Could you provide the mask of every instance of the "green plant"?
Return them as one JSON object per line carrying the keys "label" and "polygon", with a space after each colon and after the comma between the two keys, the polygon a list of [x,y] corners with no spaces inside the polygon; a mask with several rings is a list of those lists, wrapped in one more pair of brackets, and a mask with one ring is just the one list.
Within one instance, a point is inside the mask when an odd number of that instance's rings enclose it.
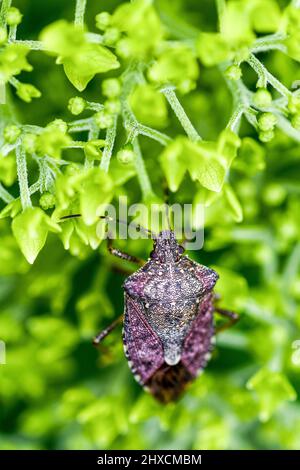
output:
{"label": "green plant", "polygon": [[[107,12],[85,0],[74,1],[74,12],[69,11],[71,2],[63,2],[70,19],[55,19],[49,2],[44,2],[54,22],[37,26],[33,33],[18,9],[8,0],[2,0],[0,18],[0,73],[1,99],[6,85],[6,104],[1,105],[1,145],[0,165],[1,231],[0,273],[3,277],[3,306],[10,302],[0,320],[0,335],[13,349],[13,369],[8,364],[0,377],[0,392],[9,416],[10,396],[16,397],[11,410],[24,400],[27,404],[18,423],[24,447],[66,446],[71,447],[159,447],[212,448],[299,447],[299,437],[288,432],[288,419],[299,427],[300,409],[297,399],[299,368],[291,362],[291,345],[299,326],[299,223],[298,208],[299,186],[300,94],[297,79],[300,57],[300,1],[253,0],[181,1],[176,2],[141,0],[109,3]],[[109,366],[96,378],[95,369],[81,379],[72,353],[87,344],[99,325],[105,325],[121,306],[121,293],[112,307],[108,293],[119,277],[109,277],[112,264],[96,231],[97,217],[102,206],[126,194],[130,203],[142,201],[146,204],[163,202],[162,182],[166,179],[173,202],[205,204],[205,245],[200,254],[193,254],[220,272],[218,287],[225,305],[245,314],[240,327],[219,337],[220,356],[179,405],[162,408],[129,383],[116,335],[110,343],[115,366]],[[95,271],[90,286],[71,287],[75,276],[84,270],[85,263]],[[150,244],[139,240],[127,243],[141,257],[148,253]],[[53,383],[64,393],[58,404],[53,390],[47,406],[42,397]],[[81,212],[83,219],[59,224],[60,216]],[[18,446],[18,437],[5,437],[4,446]],[[22,371],[20,358],[32,363],[32,371]],[[76,320],[69,320],[69,301],[76,312]],[[79,361],[95,358],[85,351]],[[110,355],[103,354],[102,365],[110,362]],[[18,39],[24,30],[32,39]],[[35,356],[41,348],[45,352],[40,359]],[[10,289],[17,291],[16,305]],[[52,345],[44,332],[55,338]],[[62,263],[61,272],[57,272],[57,263]],[[228,373],[222,373],[221,366],[227,367]],[[154,432],[147,437],[147,426]],[[45,303],[40,314],[38,304]],[[194,219],[196,228],[202,223]]]}

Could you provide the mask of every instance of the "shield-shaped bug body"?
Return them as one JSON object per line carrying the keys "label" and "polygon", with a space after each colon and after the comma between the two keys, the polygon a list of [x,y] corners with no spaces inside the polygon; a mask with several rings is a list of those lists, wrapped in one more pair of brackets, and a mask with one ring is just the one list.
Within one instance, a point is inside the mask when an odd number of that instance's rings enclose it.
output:
{"label": "shield-shaped bug body", "polygon": [[[213,289],[219,275],[213,270],[197,263],[183,254],[184,249],[176,240],[173,231],[168,230],[160,233],[154,241],[154,248],[147,263],[126,279],[124,284],[125,296],[125,304],[123,337],[125,353],[132,371],[138,382],[148,390],[160,401],[165,403],[177,399],[188,384],[202,371],[210,357],[214,341],[214,327],[213,314],[215,310]],[[232,320],[234,314],[227,311]]]}

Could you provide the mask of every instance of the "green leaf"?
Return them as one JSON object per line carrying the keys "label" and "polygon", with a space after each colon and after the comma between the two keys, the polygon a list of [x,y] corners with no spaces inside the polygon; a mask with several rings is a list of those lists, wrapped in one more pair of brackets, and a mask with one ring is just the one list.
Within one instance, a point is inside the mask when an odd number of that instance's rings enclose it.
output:
{"label": "green leaf", "polygon": [[29,263],[33,264],[37,256],[45,244],[49,230],[56,232],[60,232],[61,230],[60,226],[52,221],[40,208],[29,208],[14,218],[12,224],[12,230],[18,244],[23,254]]}
{"label": "green leaf", "polygon": [[251,11],[251,20],[253,29],[259,33],[275,33],[278,29],[280,25],[281,17],[281,12],[279,7],[276,1],[272,0],[252,0],[250,7]]}
{"label": "green leaf", "polygon": [[24,101],[28,103],[32,101],[33,98],[38,98],[41,96],[41,92],[34,86],[30,84],[24,83],[20,83],[17,88],[17,95]]}
{"label": "green leaf", "polygon": [[77,220],[75,223],[75,229],[77,233],[80,238],[85,244],[90,246],[94,251],[99,246],[101,242],[104,238],[106,234],[106,220],[97,220],[96,224],[90,225],[86,225],[84,220]]}
{"label": "green leaf", "polygon": [[229,209],[234,221],[239,222],[243,221],[243,211],[240,203],[235,193],[232,188],[229,184],[225,184],[224,187],[224,196],[228,205]]}
{"label": "green leaf", "polygon": [[207,158],[206,156],[202,155],[193,169],[189,169],[191,176],[193,180],[198,180],[202,186],[212,191],[219,192],[221,191],[225,179],[226,173],[224,168],[217,159],[218,158],[213,157]]}
{"label": "green leaf", "polygon": [[160,156],[160,163],[166,177],[168,184],[168,186],[172,192],[177,191],[184,177],[187,168],[184,160],[183,151],[184,150],[182,138],[179,137],[167,146]]}
{"label": "green leaf", "polygon": [[84,31],[80,26],[77,26],[64,20],[59,20],[44,28],[40,35],[40,40],[43,42],[44,46],[48,53],[55,55],[66,57],[70,57],[76,55],[81,47],[85,44]]}
{"label": "green leaf", "polygon": [[187,92],[194,88],[197,79],[199,75],[199,69],[194,52],[189,47],[179,44],[162,51],[162,52],[157,59],[149,69],[148,76],[150,80],[158,84],[167,84],[171,83],[177,86],[182,93]]}
{"label": "green leaf", "polygon": [[74,220],[70,219],[71,220],[66,220],[62,222],[61,227],[62,231],[61,229],[60,237],[63,243],[64,248],[67,250],[71,249],[70,248],[70,240],[74,231],[75,225],[75,224]]}
{"label": "green leaf", "polygon": [[194,142],[190,141],[187,137],[179,137],[165,148],[160,157],[160,162],[167,179],[169,188],[173,191],[177,190],[182,181],[186,171],[188,171],[193,181],[198,181],[205,188],[211,191],[220,192],[224,183],[226,174],[232,162],[236,155],[237,149],[240,144],[240,139],[232,132],[227,130],[222,132],[217,143],[204,141]]}
{"label": "green leaf", "polygon": [[220,135],[218,141],[217,152],[220,159],[223,163],[224,167],[228,169],[231,166],[232,162],[237,156],[237,152],[241,144],[241,140],[235,133],[228,129],[225,129]]}
{"label": "green leaf", "polygon": [[283,28],[287,36],[286,40],[284,42],[287,47],[289,56],[296,60],[300,62],[300,10],[297,8],[291,5],[286,8],[284,12],[283,23]]}
{"label": "green leaf", "polygon": [[255,36],[252,30],[251,17],[250,12],[248,7],[249,3],[242,0],[233,0],[226,3],[226,7],[222,16],[221,23],[221,33],[224,38],[230,45],[236,49],[239,47],[250,46],[255,38]]}
{"label": "green leaf", "polygon": [[272,371],[266,368],[262,368],[247,382],[247,389],[255,391],[259,403],[260,411],[260,417],[261,421],[267,421],[278,408],[286,401],[292,401],[296,400],[297,396],[296,392],[284,374]]}
{"label": "green leaf", "polygon": [[76,67],[72,61],[68,61],[66,58],[63,62],[64,67],[64,71],[67,77],[74,87],[81,92],[85,89],[87,85],[94,76],[93,74],[87,74],[79,72]]}
{"label": "green leaf", "polygon": [[110,51],[101,45],[89,43],[80,49],[80,53],[75,54],[74,56],[60,59],[60,63],[63,64],[65,73],[72,84],[80,91],[84,90],[91,79],[98,73],[103,73],[118,68],[120,65],[115,55]]}
{"label": "green leaf", "polygon": [[249,176],[254,175],[258,172],[264,170],[266,166],[265,155],[265,150],[263,146],[250,137],[247,137],[242,140],[242,144],[237,157],[233,163],[233,168],[238,170]]}
{"label": "green leaf", "polygon": [[131,107],[137,119],[144,124],[150,126],[157,127],[155,128],[165,127],[167,122],[168,111],[167,110],[166,99],[163,94],[156,90],[149,84],[138,84],[134,89],[129,98]]}
{"label": "green leaf", "polygon": [[198,37],[196,45],[197,49],[198,55],[202,63],[206,66],[212,66],[217,65],[221,63],[230,59],[232,55],[231,48],[223,37],[220,33],[201,33]]}
{"label": "green leaf", "polygon": [[202,141],[195,143],[185,140],[185,146],[187,150],[188,167],[187,168],[193,180],[198,180],[202,186],[212,191],[219,192],[221,191],[226,175],[226,169],[220,161],[219,161],[217,153],[217,148],[215,143]]}
{"label": "green leaf", "polygon": [[128,2],[121,5],[116,9],[112,17],[112,26],[116,27],[118,31],[123,31],[127,36],[125,40],[130,44],[132,54],[136,57],[141,58],[148,56],[151,51],[158,45],[163,35],[163,28],[159,17],[152,3],[147,0],[136,0],[133,2]]}
{"label": "green leaf", "polygon": [[86,172],[85,177],[79,187],[80,197],[80,207],[83,220],[87,225],[91,225],[97,221],[99,215],[103,215],[106,206],[111,200],[113,196],[113,184],[111,178],[104,171],[99,168],[92,168]]}
{"label": "green leaf", "polygon": [[22,44],[8,44],[4,49],[0,50],[0,75],[4,81],[8,81],[11,77],[20,73],[23,71],[31,71],[32,67],[27,60],[27,54],[31,51],[28,47]]}
{"label": "green leaf", "polygon": [[70,136],[57,128],[51,127],[46,127],[41,134],[37,137],[36,142],[36,150],[39,155],[43,156],[47,155],[59,159],[61,156],[62,151],[64,147],[71,144],[72,140]]}
{"label": "green leaf", "polygon": [[41,38],[47,50],[50,54],[58,56],[57,63],[63,64],[66,75],[70,81],[79,91],[83,91],[89,82],[97,73],[101,73],[118,68],[120,64],[114,54],[104,46],[94,43],[88,42],[84,34],[82,28],[62,20],[60,20],[45,28],[41,34]]}
{"label": "green leaf", "polygon": [[21,212],[22,208],[22,207],[20,199],[21,198],[16,199],[5,206],[0,213],[0,220],[9,216],[13,218],[19,213]]}
{"label": "green leaf", "polygon": [[121,164],[117,159],[112,159],[109,169],[109,173],[113,181],[115,186],[121,186],[136,175],[136,167],[134,162],[129,163],[126,165]]}

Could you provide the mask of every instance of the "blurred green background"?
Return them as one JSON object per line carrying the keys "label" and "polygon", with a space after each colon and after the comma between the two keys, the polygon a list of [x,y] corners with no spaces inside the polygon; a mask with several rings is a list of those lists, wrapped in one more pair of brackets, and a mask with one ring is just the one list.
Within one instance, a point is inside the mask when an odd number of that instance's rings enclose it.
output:
{"label": "blurred green background", "polygon": [[[233,171],[232,181],[244,211],[244,221],[239,224],[223,216],[225,209],[221,204],[210,213],[203,251],[190,253],[194,259],[216,269],[220,274],[217,290],[222,296],[222,306],[239,311],[242,320],[236,327],[219,335],[215,351],[206,371],[191,387],[180,402],[166,406],[158,404],[137,385],[128,368],[122,349],[120,328],[110,335],[99,353],[91,344],[94,334],[123,312],[122,283],[125,277],[114,269],[121,264],[108,257],[103,243],[97,251],[87,248],[77,257],[64,250],[61,241],[52,234],[33,267],[24,260],[12,236],[9,221],[0,219],[0,339],[6,342],[6,365],[0,365],[0,449],[280,449],[300,449],[300,443],[300,385],[300,363],[295,341],[300,338],[300,312],[298,302],[300,298],[300,219],[299,202],[300,182],[299,144],[278,131],[274,140],[262,147],[267,166],[261,172]],[[40,52],[31,52],[29,59],[35,71],[20,76],[40,89],[43,97],[26,105],[9,92],[9,112],[25,123],[44,125],[54,118],[71,119],[66,107],[69,98],[78,94],[53,59]],[[190,118],[205,139],[215,140],[228,121],[232,107],[231,97],[218,69],[202,67],[196,89],[181,99]],[[74,2],[69,0],[20,0],[13,2],[25,16],[18,30],[18,38],[36,39],[44,26],[60,18],[73,20]],[[172,15],[205,30],[216,30],[215,2],[191,0],[176,2],[155,2],[162,13],[172,19]],[[300,76],[297,64],[279,52],[273,51],[262,57],[268,68],[288,87]],[[161,193],[156,156],[161,150],[159,145],[141,137],[142,149],[154,188]],[[119,243],[127,251],[146,257],[150,249],[149,241]],[[94,16],[103,8],[103,1],[89,0],[86,20],[92,32],[94,28]],[[84,94],[92,101],[99,101],[100,79],[97,74]],[[125,187],[134,202],[140,198],[138,184],[131,179]],[[182,132],[174,116],[169,112],[168,131],[171,136]],[[257,140],[256,132],[244,122],[240,134]],[[255,74],[246,67],[244,77],[250,87],[255,87]],[[183,202],[190,185],[187,181],[178,198]],[[105,9],[112,11],[119,2],[105,2]],[[279,2],[283,7],[289,2]]]}

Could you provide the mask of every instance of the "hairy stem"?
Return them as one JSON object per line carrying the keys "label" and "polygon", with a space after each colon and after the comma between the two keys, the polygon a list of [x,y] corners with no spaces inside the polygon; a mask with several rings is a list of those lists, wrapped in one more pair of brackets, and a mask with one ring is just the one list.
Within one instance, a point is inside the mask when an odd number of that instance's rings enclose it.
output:
{"label": "hairy stem", "polygon": [[160,143],[165,146],[169,143],[170,143],[172,139],[167,135],[150,127],[140,124],[137,127],[137,129],[139,134],[144,135]]}
{"label": "hairy stem", "polygon": [[286,38],[286,34],[282,33],[274,33],[276,34],[272,34],[256,39],[251,50],[254,54],[259,52],[263,52],[276,49],[281,51],[285,53],[287,49],[283,42]]}
{"label": "hairy stem", "polygon": [[232,95],[235,106],[241,105],[245,108],[249,108],[250,106],[250,93],[248,89],[246,87],[241,80],[237,80],[237,81],[230,80],[225,77],[224,78],[229,89]]}
{"label": "hairy stem", "polygon": [[13,201],[14,201],[14,197],[5,189],[1,183],[0,184],[0,197],[4,202],[8,204],[9,203]]}
{"label": "hairy stem", "polygon": [[281,129],[283,132],[294,140],[298,142],[300,142],[300,132],[295,128],[291,125],[290,121],[281,115],[276,113],[277,117],[277,127]]}
{"label": "hairy stem", "polygon": [[245,107],[241,104],[239,104],[234,110],[231,116],[227,125],[227,129],[228,128],[234,132],[237,133],[239,129],[241,119],[245,110]]}
{"label": "hairy stem", "polygon": [[21,44],[27,46],[32,50],[47,50],[42,41],[30,40],[15,40],[14,43],[19,44]]}
{"label": "hairy stem", "polygon": [[6,25],[6,21],[8,9],[10,8],[11,4],[11,0],[2,0],[1,8],[0,13],[0,26],[3,27]]}
{"label": "hairy stem", "polygon": [[275,77],[270,73],[262,63],[258,60],[254,54],[250,54],[248,59],[246,60],[249,64],[255,71],[259,77],[261,81],[263,86],[264,86],[268,83],[274,87],[281,95],[287,98],[291,97],[291,92]]}
{"label": "hairy stem", "polygon": [[135,162],[137,173],[138,180],[142,191],[143,199],[147,199],[149,197],[153,196],[153,192],[151,183],[147,172],[143,158],[141,152],[139,142],[137,137],[136,137],[133,142],[133,146],[136,157]]}
{"label": "hairy stem", "polygon": [[16,153],[17,173],[20,192],[20,197],[23,210],[27,208],[32,206],[28,184],[27,164],[26,159],[26,154],[24,150],[20,144],[16,148]]}
{"label": "hairy stem", "polygon": [[91,102],[87,101],[86,104],[86,108],[90,110],[96,111],[96,112],[100,111],[104,109],[104,105],[101,104],[96,102]]}
{"label": "hairy stem", "polygon": [[74,22],[76,25],[83,26],[84,24],[84,18],[87,0],[76,0],[75,17]]}
{"label": "hairy stem", "polygon": [[108,129],[107,130],[106,139],[106,143],[104,148],[102,157],[100,165],[100,168],[104,170],[106,172],[108,172],[111,158],[115,139],[116,135],[117,125],[117,115],[115,115],[113,125]]}
{"label": "hairy stem", "polygon": [[201,138],[188,117],[179,101],[172,87],[166,87],[160,90],[165,96],[178,119],[186,133],[190,139],[190,140],[195,141],[201,140]]}
{"label": "hairy stem", "polygon": [[68,123],[69,129],[67,130],[71,133],[72,132],[80,132],[90,130],[90,127],[92,123],[93,118],[85,118],[87,119],[82,119],[73,121]]}
{"label": "hairy stem", "polygon": [[13,25],[15,26],[10,26],[9,30],[8,41],[11,42],[15,41],[17,32],[17,25]]}
{"label": "hairy stem", "polygon": [[122,102],[122,113],[124,122],[124,126],[128,133],[128,139],[131,143],[139,134],[144,135],[160,143],[165,146],[171,141],[171,138],[167,135],[157,130],[139,123],[136,118],[134,114],[129,106],[125,98]]}
{"label": "hairy stem", "polygon": [[[99,129],[95,122],[93,121],[91,121],[91,123],[88,135],[88,141],[94,140],[98,138],[99,134]],[[86,169],[91,168],[94,166],[94,161],[89,160],[87,157],[85,159],[84,166]]]}

